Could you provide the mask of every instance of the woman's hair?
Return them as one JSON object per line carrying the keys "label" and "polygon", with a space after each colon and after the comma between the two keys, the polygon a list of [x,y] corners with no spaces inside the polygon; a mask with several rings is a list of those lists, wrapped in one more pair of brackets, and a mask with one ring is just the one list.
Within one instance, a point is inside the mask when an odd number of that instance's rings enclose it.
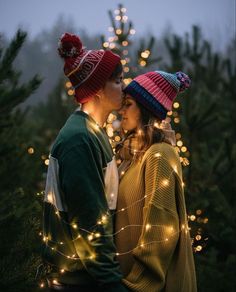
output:
{"label": "woman's hair", "polygon": [[116,149],[116,153],[119,153],[121,151],[122,147],[128,147],[124,145],[124,141],[130,139],[129,148],[129,152],[130,154],[134,154],[134,149],[131,149],[132,144],[131,141],[134,137],[136,140],[136,144],[137,148],[135,152],[135,159],[141,159],[146,151],[152,144],[159,143],[165,141],[165,136],[163,130],[157,127],[161,122],[161,120],[156,117],[149,111],[136,101],[138,108],[139,106],[140,112],[140,127],[135,130],[128,131],[125,135],[124,133],[124,139],[122,139],[122,142],[117,145]]}
{"label": "woman's hair", "polygon": [[119,77],[120,77],[121,73],[123,72],[123,68],[121,62],[119,62],[116,66],[114,70],[108,80],[114,80]]}
{"label": "woman's hair", "polygon": [[158,126],[161,122],[161,120],[153,115],[153,114],[136,101],[138,108],[139,106],[140,112],[140,125],[138,129],[136,130],[137,134],[137,143],[139,148],[138,149],[136,156],[136,158],[142,158],[143,155],[146,151],[152,144],[159,143],[165,141],[165,136],[163,131]]}

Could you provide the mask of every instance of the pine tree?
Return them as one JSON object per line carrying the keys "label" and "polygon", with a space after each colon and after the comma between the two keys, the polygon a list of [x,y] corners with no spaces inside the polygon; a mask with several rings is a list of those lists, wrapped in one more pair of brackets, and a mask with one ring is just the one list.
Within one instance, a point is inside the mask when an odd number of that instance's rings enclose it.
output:
{"label": "pine tree", "polygon": [[0,147],[0,154],[1,158],[0,167],[0,174],[1,178],[0,183],[0,228],[1,232],[0,253],[0,271],[1,277],[0,286],[2,291],[29,291],[29,283],[32,283],[35,271],[31,266],[37,264],[37,256],[34,255],[37,248],[37,240],[35,231],[38,225],[38,221],[35,217],[35,213],[39,212],[40,206],[33,196],[33,188],[35,185],[35,177],[30,166],[34,165],[27,151],[27,141],[29,138],[26,128],[26,115],[27,111],[22,111],[17,106],[24,101],[37,89],[41,82],[39,77],[35,76],[28,82],[24,84],[20,84],[20,79],[21,73],[14,69],[13,63],[26,38],[26,33],[19,30],[14,38],[6,49],[0,48],[0,138],[1,142]]}

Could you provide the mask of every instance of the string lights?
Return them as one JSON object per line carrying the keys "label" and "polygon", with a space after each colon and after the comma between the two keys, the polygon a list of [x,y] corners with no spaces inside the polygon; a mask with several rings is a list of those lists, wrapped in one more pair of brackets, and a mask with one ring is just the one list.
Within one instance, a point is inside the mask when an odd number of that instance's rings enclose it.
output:
{"label": "string lights", "polygon": [[[101,227],[106,225],[108,221],[108,216],[116,216],[117,213],[124,212],[128,209],[142,202],[151,195],[145,195],[125,208],[121,208],[112,214],[109,213],[103,214],[98,219],[95,225],[88,230],[81,228],[78,223],[74,223],[67,222],[61,216],[59,210],[54,206],[57,217],[66,224],[70,225],[74,232],[78,232],[72,242],[77,245],[90,243],[101,237],[108,236],[113,237],[128,228],[137,227],[144,227],[145,232],[151,232],[155,228],[164,228],[163,237],[157,241],[141,242],[138,247],[143,248],[148,245],[156,243],[169,243],[173,237],[177,236],[181,232],[188,233],[190,229],[188,225],[188,221],[207,224],[208,218],[202,218],[202,210],[197,210],[195,214],[189,215],[185,222],[176,231],[173,226],[153,225],[146,223],[145,226],[141,225],[130,225],[124,226],[112,234],[104,235],[97,231],[97,227]],[[109,15],[113,26],[108,28],[108,32],[112,34],[107,40],[103,39],[103,48],[113,50],[119,53],[126,77],[123,79],[126,86],[132,81],[132,74],[137,72],[137,66],[131,66],[132,62],[129,52],[129,48],[131,44],[130,37],[136,33],[131,24],[128,20],[127,11],[125,7],[119,4],[119,8],[114,11],[115,18],[110,11]],[[51,240],[50,234],[44,234],[40,231],[39,235],[43,241],[53,252],[58,253],[66,258],[76,261],[82,258],[75,254],[66,254],[61,251],[64,245],[63,241],[56,242]],[[113,147],[118,142],[120,142],[121,138],[114,125],[118,117],[116,113],[111,113],[108,118],[105,128],[110,141]],[[181,133],[176,133],[176,151],[181,154],[180,159],[181,163],[185,166],[190,164],[188,158],[190,154],[187,148],[184,144]],[[202,229],[198,228],[197,233],[192,240],[195,252],[201,252],[205,245],[201,242],[206,242],[207,238],[202,233]],[[151,49],[139,49],[138,60],[138,66],[145,67],[150,63]],[[173,110],[167,113],[170,120],[173,119],[174,124],[179,124],[181,120],[178,113],[180,106],[179,102],[174,102],[173,106]],[[172,165],[172,171],[169,177],[163,178],[157,190],[168,187],[170,178],[173,173],[178,174],[176,165]],[[67,81],[65,87],[69,96],[75,95],[71,83]],[[82,259],[92,260],[96,259],[96,254],[90,249],[87,255]],[[133,252],[133,250],[129,250],[122,252],[117,252],[115,256],[121,256]],[[41,158],[47,166],[49,162],[47,155],[42,155]],[[154,159],[166,159],[159,153],[154,153]],[[34,148],[30,146],[27,150],[30,155],[34,154]],[[133,149],[134,156],[140,152],[138,149]],[[59,271],[63,273],[67,270],[62,266]],[[42,281],[39,286],[45,288],[45,282]],[[121,176],[125,175],[125,171],[121,171]],[[186,185],[181,181],[182,189]],[[53,283],[57,284],[57,279],[53,279]],[[155,41],[151,39],[151,47]],[[123,147],[129,147],[124,144]],[[138,134],[142,134],[140,131]],[[159,127],[158,123],[156,126]]]}

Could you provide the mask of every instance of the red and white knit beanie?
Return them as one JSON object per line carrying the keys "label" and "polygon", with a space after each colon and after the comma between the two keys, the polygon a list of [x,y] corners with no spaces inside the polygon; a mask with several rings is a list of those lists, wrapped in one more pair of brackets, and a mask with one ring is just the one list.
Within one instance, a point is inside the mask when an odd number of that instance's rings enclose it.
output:
{"label": "red and white knit beanie", "polygon": [[108,51],[100,50],[86,50],[82,45],[80,38],[76,35],[68,33],[62,35],[59,41],[58,51],[60,56],[65,60],[64,69],[64,73],[69,79],[75,91],[75,96],[76,100],[80,103],[85,103],[101,89],[112,74],[115,68],[120,61],[120,57],[112,52],[107,50]]}

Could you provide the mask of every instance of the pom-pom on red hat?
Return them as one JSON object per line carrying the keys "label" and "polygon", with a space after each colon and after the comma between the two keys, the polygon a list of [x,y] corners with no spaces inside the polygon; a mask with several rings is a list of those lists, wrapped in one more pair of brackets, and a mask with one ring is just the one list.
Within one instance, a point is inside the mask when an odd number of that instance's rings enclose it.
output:
{"label": "pom-pom on red hat", "polygon": [[64,73],[69,79],[72,84],[75,91],[75,96],[76,100],[80,103],[85,103],[101,89],[112,74],[115,68],[120,61],[120,57],[112,52],[111,51],[97,50],[86,50],[83,46],[80,39],[77,35],[66,33],[62,35],[59,41],[58,49],[59,55],[63,58],[65,62],[64,67]]}

